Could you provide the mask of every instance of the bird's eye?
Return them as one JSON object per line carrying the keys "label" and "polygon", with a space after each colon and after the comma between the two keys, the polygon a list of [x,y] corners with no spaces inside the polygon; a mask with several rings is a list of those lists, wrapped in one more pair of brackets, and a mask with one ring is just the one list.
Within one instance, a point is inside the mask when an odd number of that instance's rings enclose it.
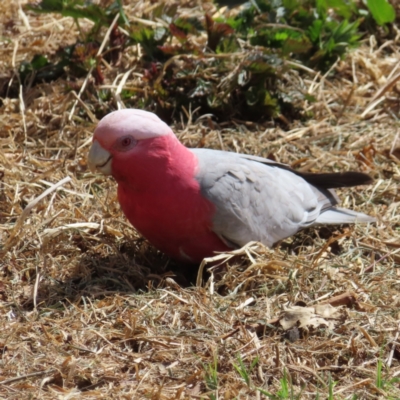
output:
{"label": "bird's eye", "polygon": [[131,140],[132,141],[130,137],[126,137],[121,140],[121,144],[123,147],[127,147],[131,144]]}
{"label": "bird's eye", "polygon": [[137,142],[132,136],[128,135],[129,136],[125,136],[118,139],[114,146],[115,149],[119,151],[127,151],[129,150],[136,145]]}

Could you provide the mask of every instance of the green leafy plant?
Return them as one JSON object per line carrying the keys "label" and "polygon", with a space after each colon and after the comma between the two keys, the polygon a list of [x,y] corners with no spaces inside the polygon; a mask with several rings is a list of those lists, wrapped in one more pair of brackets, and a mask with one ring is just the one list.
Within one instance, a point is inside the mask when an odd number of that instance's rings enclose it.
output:
{"label": "green leafy plant", "polygon": [[240,354],[238,354],[237,358],[238,364],[233,364],[234,367],[244,381],[248,387],[252,387],[251,377],[250,375],[253,370],[258,363],[259,361],[259,357],[255,358],[250,365],[249,370],[246,366]]}
{"label": "green leafy plant", "polygon": [[382,25],[394,22],[396,15],[395,11],[392,5],[386,0],[367,0],[367,4],[368,8],[372,15],[378,25]]}
{"label": "green leafy plant", "polygon": [[[57,13],[64,17],[72,17],[82,35],[82,39],[91,40],[95,39],[99,31],[102,26],[109,26],[116,14],[119,13],[120,17],[118,23],[124,25],[129,25],[128,20],[123,10],[121,0],[115,0],[109,7],[104,8],[90,1],[80,0],[43,0],[39,3],[34,5],[27,5],[27,9],[31,10],[37,13]],[[82,34],[78,19],[82,19],[84,18],[93,21],[94,25],[90,34],[86,35]]]}
{"label": "green leafy plant", "polygon": [[377,388],[383,389],[384,384],[383,386],[382,371],[382,366],[383,364],[381,358],[379,358],[377,364],[376,377],[376,381],[375,383]]}
{"label": "green leafy plant", "polygon": [[[110,62],[116,61],[119,57],[116,47],[123,48],[124,41],[117,27],[122,25],[128,26],[129,22],[123,10],[121,0],[114,1],[107,7],[102,7],[90,1],[78,0],[43,0],[36,4],[27,5],[25,9],[38,13],[55,13],[65,17],[72,17],[75,22],[80,33],[80,38],[74,45],[61,48],[56,54],[51,61],[43,55],[35,55],[31,62],[24,61],[19,70],[22,81],[29,80],[32,85],[36,82],[53,80],[68,72],[72,77],[80,77],[91,71],[96,83],[101,84],[104,79],[100,67],[101,57],[97,54],[100,47],[102,27],[109,27],[113,20],[118,15],[118,20],[111,32],[108,56]],[[79,20],[85,18],[95,23],[89,32],[82,32]]]}
{"label": "green leafy plant", "polygon": [[398,393],[398,387],[400,380],[400,378],[385,379],[383,372],[384,364],[382,361],[382,353],[377,362],[376,371],[375,386],[379,389],[384,390],[387,394],[387,398],[393,400],[399,397],[390,393]]}
{"label": "green leafy plant", "polygon": [[283,376],[280,380],[280,389],[274,394],[272,394],[263,389],[259,388],[257,388],[258,391],[266,396],[270,399],[275,400],[279,400],[290,399],[292,400],[301,398],[301,393],[296,396],[294,395],[292,386],[287,375],[286,369],[285,368],[283,372]]}
{"label": "green leafy plant", "polygon": [[[147,88],[145,97],[141,96],[134,90],[125,90],[122,95],[126,106],[151,109],[167,120],[184,108],[212,114],[219,119],[244,118],[251,120],[278,118],[282,116],[287,120],[302,118],[302,113],[297,104],[308,95],[290,86],[285,75],[297,63],[302,63],[310,67],[324,71],[328,70],[337,59],[344,56],[348,49],[357,45],[362,35],[360,28],[366,19],[383,23],[391,20],[389,5],[380,7],[385,0],[370,0],[367,8],[354,0],[277,0],[255,0],[244,4],[236,14],[214,18],[205,12],[204,16],[179,16],[177,4],[159,4],[144,19],[159,19],[165,23],[154,26],[145,25],[138,21],[130,23],[123,9],[121,0],[109,1],[109,6],[103,7],[87,0],[43,0],[37,4],[26,6],[29,10],[39,13],[54,13],[73,18],[80,32],[79,39],[74,45],[62,48],[53,56],[37,55],[30,61],[22,62],[19,72],[23,82],[30,85],[55,79],[64,74],[69,75],[71,82],[78,78],[92,74],[95,86],[104,83],[103,59],[112,64],[117,64],[122,55],[123,50],[133,45],[140,45],[142,57],[137,60],[137,67],[142,70],[144,84]],[[118,20],[101,55],[98,52],[106,31],[116,16]],[[93,21],[93,27],[87,32],[83,32],[79,21],[83,18]],[[100,98],[108,98],[104,90],[96,95]],[[118,28],[124,27],[124,35]],[[246,51],[242,50],[246,42]]]}
{"label": "green leafy plant", "polygon": [[293,392],[293,386],[291,385],[290,378],[287,373],[286,369],[283,370],[283,376],[280,380],[280,389],[274,394],[271,393],[262,388],[256,387],[252,382],[251,378],[251,374],[254,369],[259,363],[259,358],[257,357],[252,361],[249,367],[246,366],[243,360],[239,354],[237,357],[238,364],[233,364],[234,367],[248,387],[249,389],[257,391],[266,396],[270,399],[275,400],[279,400],[290,399],[292,400],[301,398],[301,393],[295,396]]}
{"label": "green leafy plant", "polygon": [[334,395],[333,390],[336,383],[332,379],[331,374],[329,374],[328,387],[328,400],[334,400]]}
{"label": "green leafy plant", "polygon": [[214,362],[211,364],[207,365],[203,365],[205,372],[205,377],[206,385],[207,389],[213,392],[210,396],[212,400],[216,400],[218,397],[218,372],[217,361],[217,357],[215,354],[214,358]]}
{"label": "green leafy plant", "polygon": [[[273,7],[272,2],[265,0],[260,0],[258,4],[264,13],[258,16],[254,15],[254,23],[251,30],[247,32],[253,45],[259,45],[271,48],[283,56],[298,59],[309,66],[324,70],[328,69],[337,58],[343,56],[348,48],[352,47],[358,43],[360,37],[358,31],[359,21],[349,22],[351,16],[356,17],[356,10],[352,2],[340,2],[332,0],[322,1],[307,0],[300,2],[287,0],[282,2],[281,12],[278,7]],[[331,11],[335,11],[335,19],[330,15]],[[255,7],[252,13],[256,13]]]}

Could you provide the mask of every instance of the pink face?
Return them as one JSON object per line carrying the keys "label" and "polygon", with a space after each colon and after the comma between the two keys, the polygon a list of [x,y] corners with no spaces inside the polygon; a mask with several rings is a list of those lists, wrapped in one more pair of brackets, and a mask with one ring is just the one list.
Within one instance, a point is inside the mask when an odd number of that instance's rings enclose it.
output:
{"label": "pink face", "polygon": [[98,171],[106,175],[111,175],[111,166],[112,158],[117,156],[123,158],[136,148],[141,141],[148,139],[152,139],[167,135],[173,135],[172,130],[154,114],[143,110],[133,109],[125,109],[111,112],[101,120],[94,131],[93,142],[88,157],[88,164],[91,171]]}

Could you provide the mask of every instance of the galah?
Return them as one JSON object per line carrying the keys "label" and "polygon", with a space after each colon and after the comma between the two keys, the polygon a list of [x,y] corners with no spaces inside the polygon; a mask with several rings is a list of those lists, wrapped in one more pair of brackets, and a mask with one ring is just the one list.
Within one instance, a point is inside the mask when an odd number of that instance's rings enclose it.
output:
{"label": "galah", "polygon": [[185,147],[177,138],[169,126],[152,113],[137,109],[123,109],[106,115],[97,125],[88,157],[88,165],[92,171],[97,171],[114,177],[118,184],[118,199],[124,213],[135,229],[157,248],[176,260],[197,263],[207,257],[242,246],[251,241],[258,241],[270,247],[275,243],[294,234],[304,228],[318,224],[366,223],[376,220],[362,213],[337,207],[338,198],[333,189],[371,183],[371,178],[364,173],[354,172],[312,174],[293,170],[288,166],[261,157],[209,149],[193,149]]}

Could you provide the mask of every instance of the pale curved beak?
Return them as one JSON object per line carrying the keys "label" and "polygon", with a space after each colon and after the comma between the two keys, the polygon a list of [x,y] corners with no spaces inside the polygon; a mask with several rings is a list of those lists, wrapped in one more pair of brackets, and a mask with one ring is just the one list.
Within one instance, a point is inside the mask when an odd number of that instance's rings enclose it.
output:
{"label": "pale curved beak", "polygon": [[96,139],[92,144],[89,152],[87,161],[89,168],[92,172],[100,172],[106,175],[111,175],[111,167],[112,155],[108,151],[103,148]]}

